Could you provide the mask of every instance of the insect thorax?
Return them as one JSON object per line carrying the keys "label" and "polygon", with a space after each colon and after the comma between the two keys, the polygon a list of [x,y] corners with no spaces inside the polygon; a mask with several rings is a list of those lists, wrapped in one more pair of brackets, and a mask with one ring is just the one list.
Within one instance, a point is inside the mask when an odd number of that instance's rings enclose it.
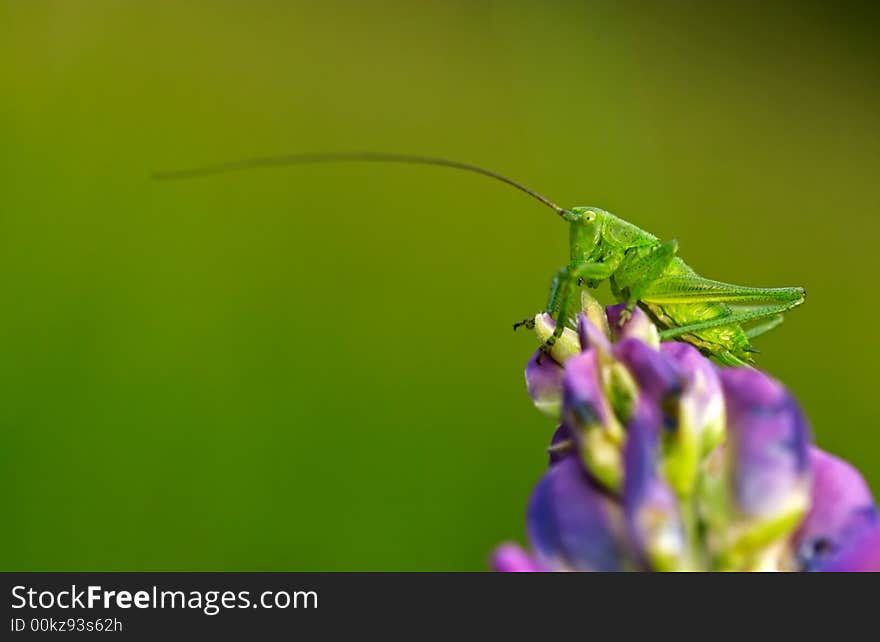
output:
{"label": "insect thorax", "polygon": [[660,240],[655,236],[633,224],[626,221],[608,212],[603,212],[601,221],[602,225],[601,237],[604,243],[619,250],[625,250],[629,248],[655,244]]}

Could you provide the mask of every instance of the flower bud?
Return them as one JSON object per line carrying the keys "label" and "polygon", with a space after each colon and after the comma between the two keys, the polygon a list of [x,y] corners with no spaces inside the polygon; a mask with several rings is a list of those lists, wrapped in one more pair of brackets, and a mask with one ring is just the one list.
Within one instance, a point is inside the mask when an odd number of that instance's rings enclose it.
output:
{"label": "flower bud", "polygon": [[[564,365],[568,359],[580,353],[581,349],[577,333],[570,328],[566,327],[550,349],[550,356],[558,363]],[[535,316],[535,329],[536,335],[540,343],[543,344],[552,336],[556,328],[556,323],[549,314],[544,313]]]}
{"label": "flower bud", "polygon": [[665,473],[670,482],[680,496],[687,497],[694,491],[699,465],[703,457],[720,444],[724,436],[724,404],[720,381],[715,367],[693,347],[684,343],[662,343],[660,352],[678,365],[677,371],[683,386],[682,392],[676,401],[677,407],[668,411],[677,417],[676,429],[664,433]]}
{"label": "flower bud", "polygon": [[[694,489],[701,457],[698,435],[689,411],[695,392],[687,386],[690,380],[697,375],[693,372],[688,373],[664,350],[656,350],[640,340],[628,338],[615,345],[615,355],[628,367],[639,387],[640,399],[656,408],[662,429],[660,436],[660,458],[663,475],[680,498],[690,497]],[[718,404],[723,405],[718,385]],[[714,374],[710,367],[709,373]]]}
{"label": "flower bud", "polygon": [[623,473],[622,454],[621,450],[624,438],[622,426],[616,418],[605,394],[600,377],[597,351],[589,350],[569,360],[565,368],[563,409],[562,420],[576,441],[584,464],[597,480],[611,490],[619,489]]}
{"label": "flower bud", "polygon": [[[628,313],[626,303],[606,307],[608,323],[611,330],[612,340],[621,341],[628,338],[638,339],[655,348],[659,348],[660,342],[659,333],[644,310],[636,306]],[[628,316],[624,322],[620,320]]]}
{"label": "flower bud", "polygon": [[593,323],[584,313],[578,314],[578,334],[581,351],[596,350],[602,363],[608,363],[612,358],[612,347],[607,334]]}
{"label": "flower bud", "polygon": [[710,452],[723,441],[725,420],[724,403],[722,390],[717,368],[695,348],[687,343],[677,342],[661,343],[661,352],[675,361],[684,380],[683,405],[679,420],[695,433],[695,438],[699,443],[699,455],[703,456]]}
{"label": "flower bud", "polygon": [[581,293],[581,305],[582,313],[598,331],[602,333],[607,340],[612,337],[609,326],[608,319],[605,309],[602,305],[588,290],[584,289]]}

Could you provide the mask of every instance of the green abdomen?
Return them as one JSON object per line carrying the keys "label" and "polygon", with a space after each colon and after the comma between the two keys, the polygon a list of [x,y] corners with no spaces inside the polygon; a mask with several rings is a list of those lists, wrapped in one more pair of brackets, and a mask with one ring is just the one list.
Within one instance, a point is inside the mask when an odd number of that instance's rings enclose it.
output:
{"label": "green abdomen", "polygon": [[[647,308],[662,329],[670,329],[723,317],[732,314],[731,307],[721,303],[691,303],[661,304],[641,302],[641,305]],[[681,336],[680,339],[688,341],[705,352],[717,355],[728,351],[743,361],[750,360],[749,340],[739,323],[731,325],[712,328]]]}

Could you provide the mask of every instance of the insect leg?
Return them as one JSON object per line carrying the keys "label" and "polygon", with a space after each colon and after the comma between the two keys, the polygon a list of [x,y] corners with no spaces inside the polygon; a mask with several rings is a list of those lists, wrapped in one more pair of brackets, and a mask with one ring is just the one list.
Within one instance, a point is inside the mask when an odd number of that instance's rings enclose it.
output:
{"label": "insect leg", "polygon": [[519,327],[524,327],[530,330],[535,328],[535,317],[529,317],[513,324],[513,330],[516,331]]}
{"label": "insect leg", "polygon": [[583,281],[597,282],[605,280],[613,274],[620,261],[618,259],[613,261],[570,264],[559,270],[554,278],[550,297],[546,311],[554,318],[556,325],[554,332],[541,347],[547,353],[562,334],[566,325],[574,316],[580,305],[580,288]]}
{"label": "insect leg", "polygon": [[661,304],[695,302],[706,303],[710,302],[731,303],[770,302],[790,302],[792,308],[802,303],[805,298],[805,290],[799,287],[765,288],[745,287],[708,279],[695,275],[677,275],[656,280],[646,288],[640,300]]}
{"label": "insect leg", "polygon": [[738,367],[752,367],[752,365],[736,356],[731,351],[725,351],[714,355],[714,357],[720,361],[722,365]]}
{"label": "insect leg", "polygon": [[784,319],[782,313],[769,319],[765,322],[745,330],[746,337],[751,339],[761,335],[776,327],[782,323]]}
{"label": "insect leg", "polygon": [[734,324],[739,324],[766,319],[770,317],[778,317],[781,313],[790,309],[799,303],[784,302],[733,312],[727,315],[708,320],[667,329],[660,332],[660,339],[665,340],[709,329],[722,327]]}
{"label": "insect leg", "polygon": [[620,264],[620,259],[601,262],[594,262],[574,264],[567,267],[571,279],[575,281],[581,280],[598,282],[603,281],[608,278],[613,274]]}

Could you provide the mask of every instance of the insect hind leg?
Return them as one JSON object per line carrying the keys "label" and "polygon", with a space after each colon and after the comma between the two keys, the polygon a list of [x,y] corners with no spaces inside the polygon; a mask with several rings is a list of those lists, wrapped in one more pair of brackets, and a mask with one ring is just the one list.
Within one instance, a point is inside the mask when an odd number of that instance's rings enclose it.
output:
{"label": "insect hind leg", "polygon": [[677,275],[672,277],[660,278],[649,285],[641,298],[647,302],[662,304],[691,303],[708,303],[713,302],[729,304],[742,304],[765,303],[788,304],[788,310],[804,302],[807,293],[800,287],[764,288],[745,287],[708,279],[695,275]]}
{"label": "insect hind leg", "polygon": [[722,365],[736,367],[752,367],[752,364],[738,357],[732,352],[728,350],[713,355]]}
{"label": "insect hind leg", "polygon": [[[737,325],[764,320],[772,317],[776,326],[779,322],[774,320],[782,313],[794,307],[799,302],[787,302],[757,307],[734,312],[730,314],[705,321],[693,323],[667,329],[660,332],[661,340],[676,338],[683,335],[697,333],[704,330],[719,328],[731,325]],[[771,325],[767,322],[757,327],[759,334],[770,329]]]}
{"label": "insect hind leg", "polygon": [[779,314],[770,318],[764,322],[756,325],[745,330],[746,338],[752,339],[761,335],[769,331],[783,323],[784,319],[783,314]]}

